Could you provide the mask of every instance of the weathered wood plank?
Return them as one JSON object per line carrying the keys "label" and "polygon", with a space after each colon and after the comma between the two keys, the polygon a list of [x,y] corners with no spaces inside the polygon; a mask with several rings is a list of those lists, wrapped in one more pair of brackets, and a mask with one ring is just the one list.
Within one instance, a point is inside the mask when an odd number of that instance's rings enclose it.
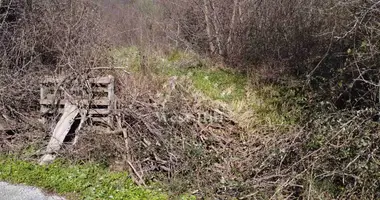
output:
{"label": "weathered wood plank", "polygon": [[[108,99],[110,104],[109,109],[112,112],[115,106],[114,88],[114,77],[110,75],[109,77],[110,81],[110,83],[108,85]],[[113,116],[111,115],[109,115],[108,123],[112,128],[113,126]]]}
{"label": "weathered wood plank", "polygon": [[[90,78],[87,80],[91,83],[100,84],[109,84],[110,82],[110,77],[101,77],[97,78]],[[64,77],[46,77],[43,81],[44,84],[52,84],[62,82],[64,79]]]}
{"label": "weathered wood plank", "polygon": [[[96,86],[91,87],[91,89],[85,91],[90,91],[94,93],[100,93],[99,95],[103,96],[107,96],[108,92],[108,87],[106,86],[101,85],[100,87]],[[43,91],[44,89],[44,95],[53,95],[56,90],[57,89],[53,87],[55,86],[50,87],[44,86]],[[70,90],[70,93],[82,92],[82,89],[76,89],[78,90],[73,89],[75,90]],[[44,99],[47,97],[40,95],[40,97],[45,97],[40,99]],[[58,89],[58,93],[62,91],[61,89]],[[43,92],[41,91],[40,91],[41,93]]]}
{"label": "weathered wood plank", "polygon": [[108,124],[109,122],[109,117],[90,117],[89,119],[93,122],[98,122]]}
{"label": "weathered wood plank", "polygon": [[[104,109],[90,109],[88,112],[89,115],[106,115],[110,114],[110,111],[106,108]],[[41,111],[43,114],[50,113],[51,113],[51,110],[49,108],[45,107],[42,109],[41,107]],[[58,111],[59,113],[63,113],[64,109],[65,108],[59,108]]]}
{"label": "weathered wood plank", "polygon": [[52,137],[49,142],[46,151],[47,155],[46,153],[42,158],[40,164],[46,164],[50,162],[55,158],[51,157],[52,153],[56,153],[61,147],[65,138],[69,132],[73,123],[74,123],[76,117],[79,113],[79,111],[78,107],[74,105],[66,104],[65,107],[64,112],[57,125],[54,130]]}
{"label": "weathered wood plank", "polygon": [[[65,100],[65,96],[63,95],[46,94],[44,99],[53,100]],[[79,101],[84,100],[88,100],[88,99],[82,96],[76,96],[66,95],[66,99],[74,99]],[[107,100],[109,99],[108,95],[106,96],[107,95],[103,95],[101,96],[96,96],[92,99],[91,100],[91,101],[96,100]]]}
{"label": "weathered wood plank", "polygon": [[111,81],[109,77],[102,77],[98,78],[92,78],[89,80],[91,83],[102,84],[109,84]]}
{"label": "weathered wood plank", "polygon": [[93,92],[100,93],[108,93],[108,88],[106,87],[95,87],[95,86],[91,88],[92,93]]}
{"label": "weathered wood plank", "polygon": [[[85,99],[81,100],[75,100],[71,101],[63,99],[59,100],[59,104],[61,105],[65,105],[67,103],[71,103],[75,105],[78,104],[89,105],[91,102],[91,105],[100,106],[109,106],[110,104],[109,100],[105,98],[101,98],[103,99],[99,99],[88,101],[90,100]],[[42,99],[44,100],[40,100],[40,104],[43,105],[53,105],[58,104],[58,100],[50,99]]]}

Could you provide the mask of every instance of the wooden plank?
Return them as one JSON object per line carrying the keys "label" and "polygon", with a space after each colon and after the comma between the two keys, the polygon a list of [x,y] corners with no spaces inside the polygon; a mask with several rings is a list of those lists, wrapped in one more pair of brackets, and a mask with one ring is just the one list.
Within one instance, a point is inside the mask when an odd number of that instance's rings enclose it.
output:
{"label": "wooden plank", "polygon": [[[65,103],[80,104],[89,105],[90,102],[92,104],[90,105],[101,106],[109,106],[110,104],[109,100],[106,98],[101,98],[103,99],[98,99],[92,100],[90,101],[86,99],[82,100],[78,100],[70,101],[64,99],[59,101],[59,104],[62,105],[67,104]],[[42,99],[44,100],[40,100],[40,104],[43,105],[53,105],[58,104],[58,102],[57,100],[49,99]]]}
{"label": "wooden plank", "polygon": [[66,103],[64,112],[53,132],[53,134],[50,140],[46,149],[46,154],[42,158],[40,164],[46,164],[52,161],[52,153],[56,153],[61,147],[65,138],[69,132],[73,123],[74,123],[76,117],[79,113],[79,111],[78,107],[74,105],[67,104]]}
{"label": "wooden plank", "polygon": [[[98,78],[90,78],[87,80],[91,83],[100,84],[109,84],[110,82],[110,78],[108,77],[100,77]],[[42,83],[47,84],[51,84],[58,83],[64,80],[64,77],[56,77],[58,78],[50,77],[46,77],[43,81]]]}
{"label": "wooden plank", "polygon": [[62,81],[63,81],[64,78],[62,77],[45,77],[43,81],[42,82],[43,84],[54,83],[58,83]]}
{"label": "wooden plank", "polygon": [[45,99],[46,91],[46,87],[43,85],[41,85],[40,90],[40,99]]}
{"label": "wooden plank", "polygon": [[111,105],[113,105],[114,99],[114,80],[113,76],[109,76],[110,82],[110,84],[108,86],[108,100],[110,101]]}
{"label": "wooden plank", "polygon": [[99,78],[92,78],[88,81],[90,81],[90,83],[103,84],[109,84],[111,81],[109,77],[101,77]]}
{"label": "wooden plank", "polygon": [[[108,91],[108,87],[106,86],[100,85],[102,86],[95,86],[91,87],[91,92],[96,93],[105,93],[101,95],[103,96],[107,96]],[[44,86],[44,94],[45,96],[40,95],[40,97],[45,97],[40,99],[45,99],[46,97],[46,95],[53,95],[56,90],[56,88],[52,87],[48,87]],[[82,92],[84,90],[80,89],[75,90],[73,89],[68,90],[72,93],[78,92]],[[60,89],[59,88],[57,93],[60,94],[58,93],[63,90]]]}
{"label": "wooden plank", "polygon": [[[45,99],[46,97],[46,87],[42,84],[41,83],[40,94],[40,99]],[[41,113],[45,113],[43,111],[48,108],[44,105],[41,105],[40,110]],[[45,120],[43,117],[42,120],[43,124],[45,121]]]}
{"label": "wooden plank", "polygon": [[108,124],[109,122],[109,117],[90,117],[89,119],[93,122],[98,122]]}
{"label": "wooden plank", "polygon": [[[47,94],[46,94],[44,99],[42,99],[43,100],[45,99],[50,100],[57,100],[55,101],[61,100],[65,100],[65,96],[61,95]],[[79,101],[82,100],[88,100],[87,98],[83,98],[83,96],[75,96],[67,95],[66,97],[67,99],[74,98],[74,99]],[[96,96],[91,99],[91,101],[94,100],[108,100],[108,94],[107,96],[105,95],[100,95],[102,96],[98,95],[100,96]]]}
{"label": "wooden plank", "polygon": [[[110,104],[109,109],[112,112],[114,108],[115,103],[114,92],[114,77],[110,75],[109,77],[110,83],[108,85],[108,99]],[[111,115],[109,115],[108,123],[110,127],[113,127],[113,116]]]}
{"label": "wooden plank", "polygon": [[[110,114],[110,111],[107,109],[90,109],[88,112],[89,115],[106,115]],[[50,109],[46,107],[43,110],[41,107],[41,112],[45,114],[47,113],[51,113]],[[59,113],[63,113],[64,109],[65,108],[59,108],[58,111]]]}
{"label": "wooden plank", "polygon": [[89,115],[109,115],[110,113],[111,112],[107,109],[90,109],[88,112]]}
{"label": "wooden plank", "polygon": [[91,90],[92,92],[101,93],[108,93],[108,88],[106,87],[92,87]]}

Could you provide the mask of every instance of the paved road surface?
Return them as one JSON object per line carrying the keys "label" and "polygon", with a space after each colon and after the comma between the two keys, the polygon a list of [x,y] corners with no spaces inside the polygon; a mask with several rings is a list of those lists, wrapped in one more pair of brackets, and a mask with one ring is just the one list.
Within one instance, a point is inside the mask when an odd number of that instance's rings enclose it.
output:
{"label": "paved road surface", "polygon": [[32,187],[20,185],[12,185],[7,183],[1,182],[0,183],[0,200],[65,200],[64,198],[56,196],[47,195],[43,193],[40,189]]}

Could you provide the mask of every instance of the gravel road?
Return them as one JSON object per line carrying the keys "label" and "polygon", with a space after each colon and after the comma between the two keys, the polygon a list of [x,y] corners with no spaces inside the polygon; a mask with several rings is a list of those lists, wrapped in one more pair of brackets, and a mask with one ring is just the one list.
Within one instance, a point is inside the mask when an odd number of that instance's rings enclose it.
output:
{"label": "gravel road", "polygon": [[0,182],[0,200],[65,200],[65,198],[54,196],[44,194],[40,189],[34,187],[19,185],[12,185],[4,182]]}

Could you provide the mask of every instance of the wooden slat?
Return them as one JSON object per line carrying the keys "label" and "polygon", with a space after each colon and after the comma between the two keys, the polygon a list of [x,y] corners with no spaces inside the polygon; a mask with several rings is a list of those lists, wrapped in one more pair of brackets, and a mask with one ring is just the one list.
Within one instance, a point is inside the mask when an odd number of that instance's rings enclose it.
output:
{"label": "wooden slat", "polygon": [[92,78],[89,80],[91,83],[102,84],[109,84],[111,81],[109,77],[102,77],[98,78]]}
{"label": "wooden slat", "polygon": [[[88,112],[89,115],[106,115],[110,114],[110,111],[107,109],[90,109]],[[54,110],[55,109],[50,110],[50,109],[45,107],[42,109],[41,107],[41,112],[44,113],[50,112]],[[64,109],[63,108],[59,108],[58,111],[59,113],[63,113]]]}
{"label": "wooden slat", "polygon": [[88,114],[93,115],[106,115],[110,114],[110,111],[107,109],[90,109],[88,112]]}
{"label": "wooden slat", "polygon": [[45,99],[46,95],[47,91],[46,93],[47,89],[45,86],[41,85],[40,92],[40,99]]}
{"label": "wooden slat", "polygon": [[[59,100],[62,102],[60,103],[61,105],[63,101],[64,102],[63,105],[66,101],[67,100],[62,97],[64,96],[56,96],[53,94],[49,94],[45,95],[46,98],[41,100],[57,101]],[[107,97],[103,96],[105,97],[96,97],[91,100],[92,105],[108,105],[110,104],[99,103],[101,104],[96,104],[96,102],[103,102],[105,101],[110,102]],[[74,96],[70,97],[76,99],[74,100],[69,102],[76,103],[81,103],[88,104],[89,100],[87,99],[83,99],[82,97],[78,96]],[[58,99],[58,97],[60,98],[62,99]]]}
{"label": "wooden slat", "polygon": [[106,87],[92,87],[91,90],[93,92],[104,93],[108,93],[108,88]]}
{"label": "wooden slat", "polygon": [[107,123],[108,125],[109,121],[109,117],[91,117],[90,120],[94,122]]}
{"label": "wooden slat", "polygon": [[45,84],[50,83],[58,83],[62,81],[63,79],[63,77],[59,78],[49,77],[45,77],[45,79],[41,82]]}
{"label": "wooden slat", "polygon": [[[91,89],[92,92],[97,93],[104,93],[104,95],[105,97],[107,92],[108,94],[108,88],[106,86],[96,87],[98,86],[93,86]],[[53,87],[51,87],[49,88],[45,86],[43,89],[44,98],[40,98],[43,99],[47,98],[44,96],[49,95],[55,94],[53,93],[57,90]],[[71,93],[76,92],[81,92],[82,90],[83,89],[79,89],[77,90],[70,90]],[[58,89],[58,92],[63,91],[60,89]],[[40,90],[41,94],[40,96],[42,97],[42,91],[41,92]],[[42,90],[42,88],[40,89]]]}
{"label": "wooden slat", "polygon": [[[91,83],[100,84],[109,84],[111,82],[110,77],[100,77],[98,78],[91,78],[87,80]],[[62,81],[63,81],[64,78],[62,77],[55,78],[53,77],[46,77],[43,81],[44,84],[58,83]]]}
{"label": "wooden slat", "polygon": [[[64,99],[59,101],[60,106],[61,105],[63,105],[67,102],[68,102],[72,104],[81,104],[88,105],[89,103],[89,101],[92,105],[103,106],[109,106],[109,100],[106,98],[101,98],[103,99],[90,100],[92,101],[86,100],[80,100],[70,101],[64,100]],[[57,104],[57,100],[49,99],[42,99],[44,100],[40,100],[40,104],[43,105],[48,105]]]}
{"label": "wooden slat", "polygon": [[[111,76],[109,76],[110,82],[110,84],[108,84],[108,99],[110,104],[109,109],[112,110],[114,109],[114,104],[115,106],[114,101],[115,101],[114,96],[114,78]],[[113,117],[110,115],[108,119],[108,122],[109,126],[113,127]]]}
{"label": "wooden slat", "polygon": [[[61,100],[61,101],[65,99],[66,98],[62,95],[46,94],[44,99],[42,99],[43,100],[45,99],[50,100]],[[108,100],[108,94],[107,96],[105,95],[95,95],[97,96],[93,95],[96,96],[91,99],[94,100]],[[86,100],[88,99],[81,96],[77,95],[79,96],[70,96],[70,99],[81,100]]]}

